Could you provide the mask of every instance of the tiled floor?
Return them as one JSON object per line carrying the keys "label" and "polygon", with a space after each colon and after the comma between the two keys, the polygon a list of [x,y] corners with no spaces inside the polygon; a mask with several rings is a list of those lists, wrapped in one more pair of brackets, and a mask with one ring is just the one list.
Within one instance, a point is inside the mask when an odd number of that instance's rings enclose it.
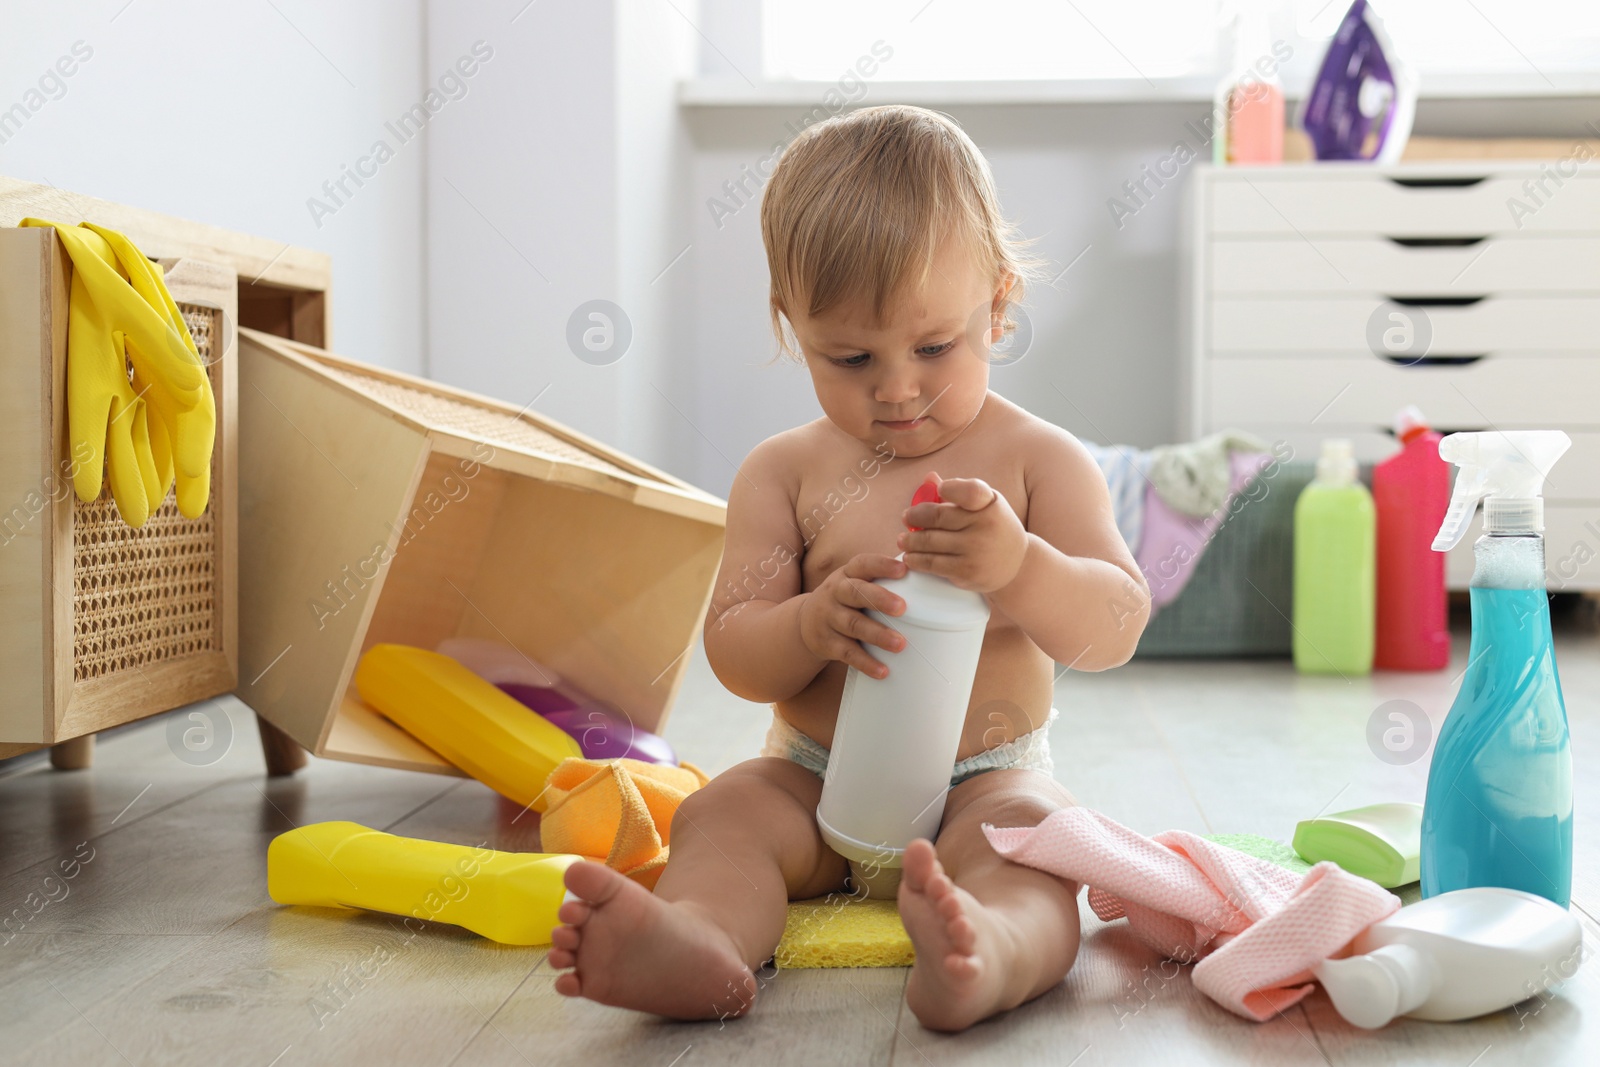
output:
{"label": "tiled floor", "polygon": [[[316,760],[293,780],[266,780],[251,715],[230,698],[200,708],[232,724],[226,755],[205,767],[180,762],[169,745],[167,717],[102,736],[92,771],[53,772],[37,757],[0,765],[0,912],[23,907],[20,932],[0,933],[0,1063],[38,1064],[474,1064],[933,1063],[1002,1060],[1008,1064],[1253,1063],[1579,1064],[1593,1062],[1600,1007],[1600,975],[1590,963],[1559,994],[1466,1024],[1398,1023],[1376,1033],[1349,1028],[1319,993],[1268,1024],[1247,1023],[1216,1007],[1115,925],[1100,924],[1084,905],[1086,940],[1077,964],[1062,986],[1008,1015],[955,1037],[923,1031],[903,1005],[904,970],[784,971],[765,990],[751,1018],[728,1023],[679,1024],[557,997],[541,950],[504,948],[448,927],[411,938],[388,917],[275,907],[265,894],[265,845],[290,825],[340,818],[415,836],[529,849],[535,843],[514,807],[473,782]],[[1367,745],[1367,721],[1386,700],[1416,704],[1438,730],[1466,655],[1460,639],[1448,673],[1351,679],[1297,677],[1284,661],[1138,662],[1103,675],[1067,674],[1058,682],[1057,773],[1082,801],[1147,834],[1172,827],[1206,833],[1251,832],[1287,840],[1298,818],[1387,799],[1421,800],[1428,761],[1385,763]],[[1557,642],[1572,731],[1577,784],[1575,908],[1593,945],[1600,897],[1600,724],[1600,636],[1573,631]],[[699,654],[667,734],[684,756],[715,772],[756,753],[767,711],[726,695]]]}

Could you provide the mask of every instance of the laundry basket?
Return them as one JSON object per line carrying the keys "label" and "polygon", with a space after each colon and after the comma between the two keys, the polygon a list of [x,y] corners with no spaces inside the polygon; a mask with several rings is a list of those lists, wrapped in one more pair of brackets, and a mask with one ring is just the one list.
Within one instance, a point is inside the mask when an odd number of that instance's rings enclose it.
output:
{"label": "laundry basket", "polygon": [[[1183,591],[1150,620],[1134,655],[1147,657],[1289,655],[1292,647],[1293,537],[1294,505],[1301,491],[1315,476],[1315,461],[1293,461],[1271,465],[1260,475],[1266,490],[1252,486],[1250,499],[1223,521],[1197,562]],[[1360,466],[1361,481],[1371,488],[1371,464]]]}

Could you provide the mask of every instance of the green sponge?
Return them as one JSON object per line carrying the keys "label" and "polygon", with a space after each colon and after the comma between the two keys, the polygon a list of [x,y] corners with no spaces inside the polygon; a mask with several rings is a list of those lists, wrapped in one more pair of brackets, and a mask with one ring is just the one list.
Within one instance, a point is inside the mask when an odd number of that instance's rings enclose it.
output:
{"label": "green sponge", "polygon": [[1215,834],[1202,836],[1206,840],[1226,846],[1278,865],[1298,874],[1303,874],[1309,871],[1312,865],[1303,859],[1288,845],[1272,839],[1252,834]]}
{"label": "green sponge", "polygon": [[[1297,874],[1304,874],[1314,866],[1292,848],[1276,840],[1252,834],[1221,834],[1217,835],[1204,835],[1206,839],[1238,850],[1283,867]],[[1407,884],[1403,883],[1397,886],[1386,886],[1399,897],[1403,906],[1420,901],[1420,884],[1414,880]],[[1364,873],[1358,870],[1352,873]]]}

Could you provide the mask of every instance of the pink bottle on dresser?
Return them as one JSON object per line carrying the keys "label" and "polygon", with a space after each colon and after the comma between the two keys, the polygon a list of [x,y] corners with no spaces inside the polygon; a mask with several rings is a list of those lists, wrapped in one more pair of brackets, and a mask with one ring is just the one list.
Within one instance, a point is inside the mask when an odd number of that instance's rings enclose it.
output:
{"label": "pink bottle on dresser", "polygon": [[1442,523],[1450,498],[1449,466],[1439,457],[1440,434],[1431,430],[1417,407],[1409,406],[1396,415],[1395,431],[1402,450],[1374,467],[1372,488],[1376,511],[1376,578],[1377,594],[1374,661],[1375,669],[1410,671],[1435,670],[1446,668],[1450,656],[1445,579],[1445,554],[1431,550],[1435,532]]}
{"label": "pink bottle on dresser", "polygon": [[1232,23],[1234,58],[1214,97],[1213,161],[1217,164],[1274,164],[1282,162],[1285,119],[1285,99],[1277,67],[1289,54],[1286,48],[1280,55],[1281,42],[1272,42],[1263,5],[1253,2],[1240,8]]}

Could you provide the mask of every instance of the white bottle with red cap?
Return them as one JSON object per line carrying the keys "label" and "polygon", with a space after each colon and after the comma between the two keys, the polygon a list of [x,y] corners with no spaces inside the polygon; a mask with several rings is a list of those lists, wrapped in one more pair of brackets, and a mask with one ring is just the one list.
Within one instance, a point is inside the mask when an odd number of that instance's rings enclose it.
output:
{"label": "white bottle with red cap", "polygon": [[[905,612],[892,618],[872,609],[866,615],[904,635],[907,647],[896,653],[865,643],[866,652],[890,667],[888,677],[879,680],[850,667],[845,683],[817,815],[818,826],[829,846],[849,860],[852,883],[871,897],[895,897],[904,850],[914,838],[937,836],[962,734],[990,610],[984,597],[927,572],[909,571],[903,578],[875,580],[905,601]],[[933,485],[926,482],[912,502],[941,502]]]}

